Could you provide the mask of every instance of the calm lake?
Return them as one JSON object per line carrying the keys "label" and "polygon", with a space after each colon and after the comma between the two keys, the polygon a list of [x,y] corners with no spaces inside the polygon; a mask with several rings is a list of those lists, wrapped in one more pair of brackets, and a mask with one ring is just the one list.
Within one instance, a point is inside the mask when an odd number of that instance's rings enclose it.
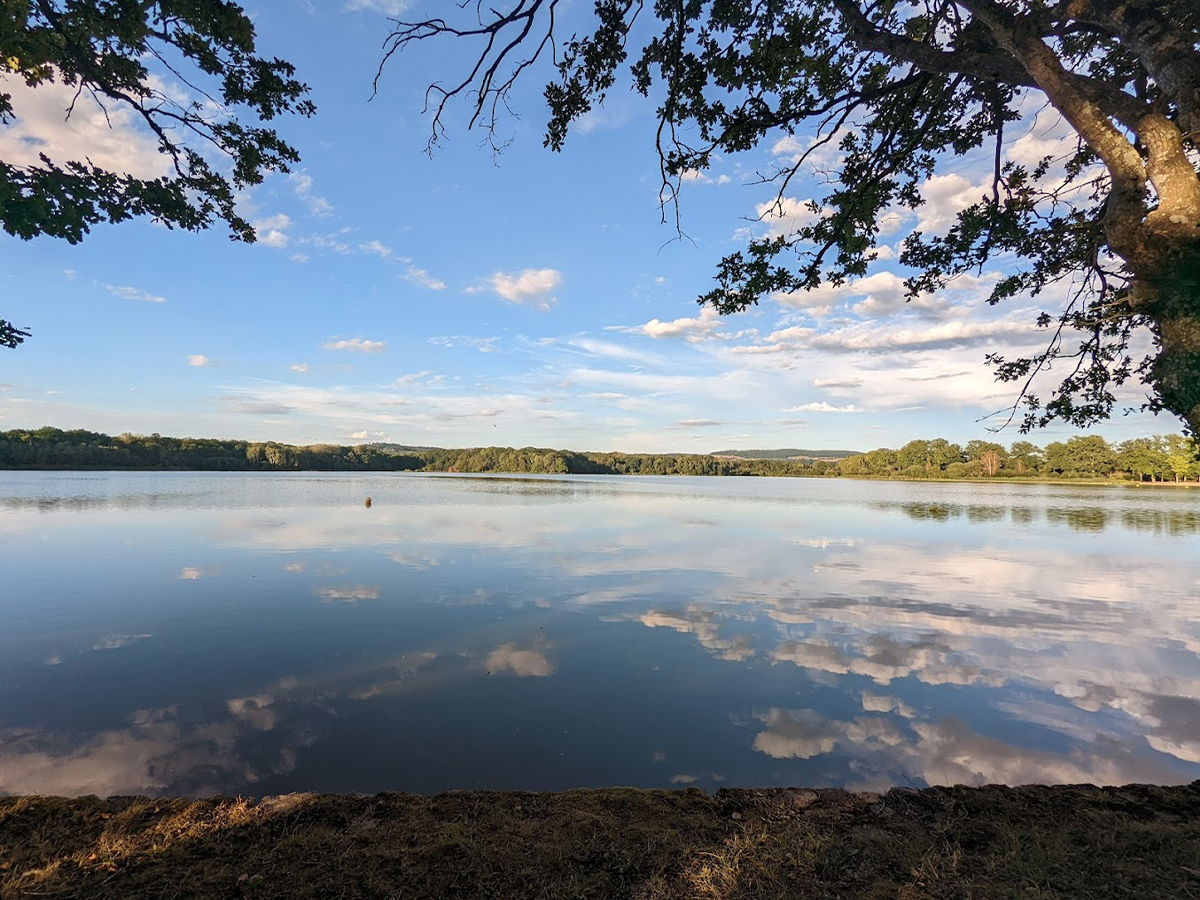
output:
{"label": "calm lake", "polygon": [[936,484],[764,478],[496,477],[395,474],[283,474],[0,472],[0,793],[267,795],[295,790],[428,792],[453,788],[558,789],[582,786],[847,786],[1056,782],[1185,782],[1200,778],[1200,491],[998,484]]}

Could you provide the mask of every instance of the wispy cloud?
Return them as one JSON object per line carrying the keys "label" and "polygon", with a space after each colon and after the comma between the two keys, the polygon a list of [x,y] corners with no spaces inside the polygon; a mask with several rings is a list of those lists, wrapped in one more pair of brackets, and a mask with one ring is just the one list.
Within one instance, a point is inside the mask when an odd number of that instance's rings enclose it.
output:
{"label": "wispy cloud", "polygon": [[815,379],[812,383],[814,387],[823,388],[855,388],[860,387],[863,383],[860,378],[832,378],[830,379]]}
{"label": "wispy cloud", "polygon": [[293,172],[288,177],[293,186],[294,194],[308,206],[310,214],[316,216],[326,216],[333,212],[333,205],[324,197],[315,193],[313,189],[313,178],[306,172]]}
{"label": "wispy cloud", "polygon": [[353,586],[328,588],[319,590],[318,594],[324,602],[335,602],[354,603],[366,600],[377,600],[380,592],[378,587],[361,585]]}
{"label": "wispy cloud", "polygon": [[494,353],[499,351],[495,345],[499,339],[495,337],[481,337],[466,335],[431,336],[429,343],[436,346],[449,347],[467,346],[475,349],[482,353]]}
{"label": "wispy cloud", "polygon": [[384,244],[378,240],[372,239],[372,240],[359,244],[359,249],[367,253],[371,253],[379,256],[382,258],[387,258],[391,256],[393,252],[392,248]]}
{"label": "wispy cloud", "polygon": [[390,16],[395,16],[406,10],[410,4],[408,0],[345,0],[345,10],[352,11],[372,12]]}
{"label": "wispy cloud", "polygon": [[166,298],[160,295],[156,295],[142,289],[130,286],[107,284],[102,286],[114,296],[124,300],[145,302],[160,303],[166,302]]}
{"label": "wispy cloud", "polygon": [[439,291],[446,288],[446,283],[440,279],[433,276],[426,270],[411,264],[409,264],[401,278],[406,281],[431,290]]}
{"label": "wispy cloud", "polygon": [[259,401],[252,399],[233,396],[223,396],[219,398],[226,411],[230,413],[250,415],[268,415],[272,416],[289,415],[294,411],[293,407],[284,404],[266,401]]}
{"label": "wispy cloud", "polygon": [[338,351],[345,351],[365,353],[378,353],[386,349],[387,345],[386,341],[369,340],[360,338],[344,339],[331,339],[322,344],[323,349]]}
{"label": "wispy cloud", "polygon": [[824,401],[817,401],[789,408],[783,411],[788,413],[805,412],[832,413],[859,413],[867,411],[861,407],[853,405],[842,406],[840,407],[832,405]]}
{"label": "wispy cloud", "polygon": [[208,356],[201,354],[187,355],[188,365],[194,367],[213,367],[218,364]]}

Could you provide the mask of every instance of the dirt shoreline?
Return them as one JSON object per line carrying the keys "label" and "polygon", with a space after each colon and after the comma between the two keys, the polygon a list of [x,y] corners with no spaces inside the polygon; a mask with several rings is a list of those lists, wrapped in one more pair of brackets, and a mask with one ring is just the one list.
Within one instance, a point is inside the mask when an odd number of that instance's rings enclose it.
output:
{"label": "dirt shoreline", "polygon": [[172,897],[635,898],[897,898],[1200,897],[1200,785],[1181,786],[1061,786],[895,789],[883,795],[800,789],[646,790],[621,788],[544,793],[461,791],[430,796],[297,794],[260,800],[0,797],[0,898],[49,897],[126,898]]}

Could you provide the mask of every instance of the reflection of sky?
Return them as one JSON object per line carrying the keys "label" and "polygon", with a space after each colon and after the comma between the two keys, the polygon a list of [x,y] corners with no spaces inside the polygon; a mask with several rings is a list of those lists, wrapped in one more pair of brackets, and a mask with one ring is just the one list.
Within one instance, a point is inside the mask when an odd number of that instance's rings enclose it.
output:
{"label": "reflection of sky", "polygon": [[1012,485],[942,485],[760,479],[427,477],[408,475],[260,475],[0,473],[0,530],[7,581],[0,612],[0,792],[97,793],[561,787],[610,784],[835,784],[1189,781],[1200,774],[1200,492]]}

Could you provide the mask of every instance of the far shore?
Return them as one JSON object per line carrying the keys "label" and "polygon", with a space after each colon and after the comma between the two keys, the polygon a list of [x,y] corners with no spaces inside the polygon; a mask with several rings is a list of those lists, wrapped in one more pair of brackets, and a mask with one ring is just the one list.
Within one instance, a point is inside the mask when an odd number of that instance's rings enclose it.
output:
{"label": "far shore", "polygon": [[608,900],[731,900],[735,898],[908,898],[1183,898],[1200,896],[1200,787],[1200,781],[1184,786],[1055,786],[895,789],[882,794],[823,789],[646,790],[623,788],[534,793],[470,790],[428,796],[382,793],[373,795],[297,794],[261,799],[206,799],[0,797],[0,897],[225,898],[601,898]]}
{"label": "far shore", "polygon": [[783,475],[761,474],[703,475],[630,473],[626,474],[596,473],[550,473],[515,471],[456,472],[435,470],[354,470],[311,468],[255,470],[228,470],[175,467],[83,467],[37,466],[7,467],[0,465],[0,472],[84,472],[114,474],[142,472],[248,475],[280,475],[304,473],[363,475],[442,476],[494,476],[518,478],[538,477],[609,477],[622,479],[691,477],[726,479],[749,478],[753,479],[776,478],[791,480],[880,482],[885,483],[998,485],[1006,484],[1090,487],[1200,489],[1200,482],[1176,481],[1141,482],[1128,479],[1089,479],[1007,476],[968,478],[918,478],[906,476],[838,475]]}

